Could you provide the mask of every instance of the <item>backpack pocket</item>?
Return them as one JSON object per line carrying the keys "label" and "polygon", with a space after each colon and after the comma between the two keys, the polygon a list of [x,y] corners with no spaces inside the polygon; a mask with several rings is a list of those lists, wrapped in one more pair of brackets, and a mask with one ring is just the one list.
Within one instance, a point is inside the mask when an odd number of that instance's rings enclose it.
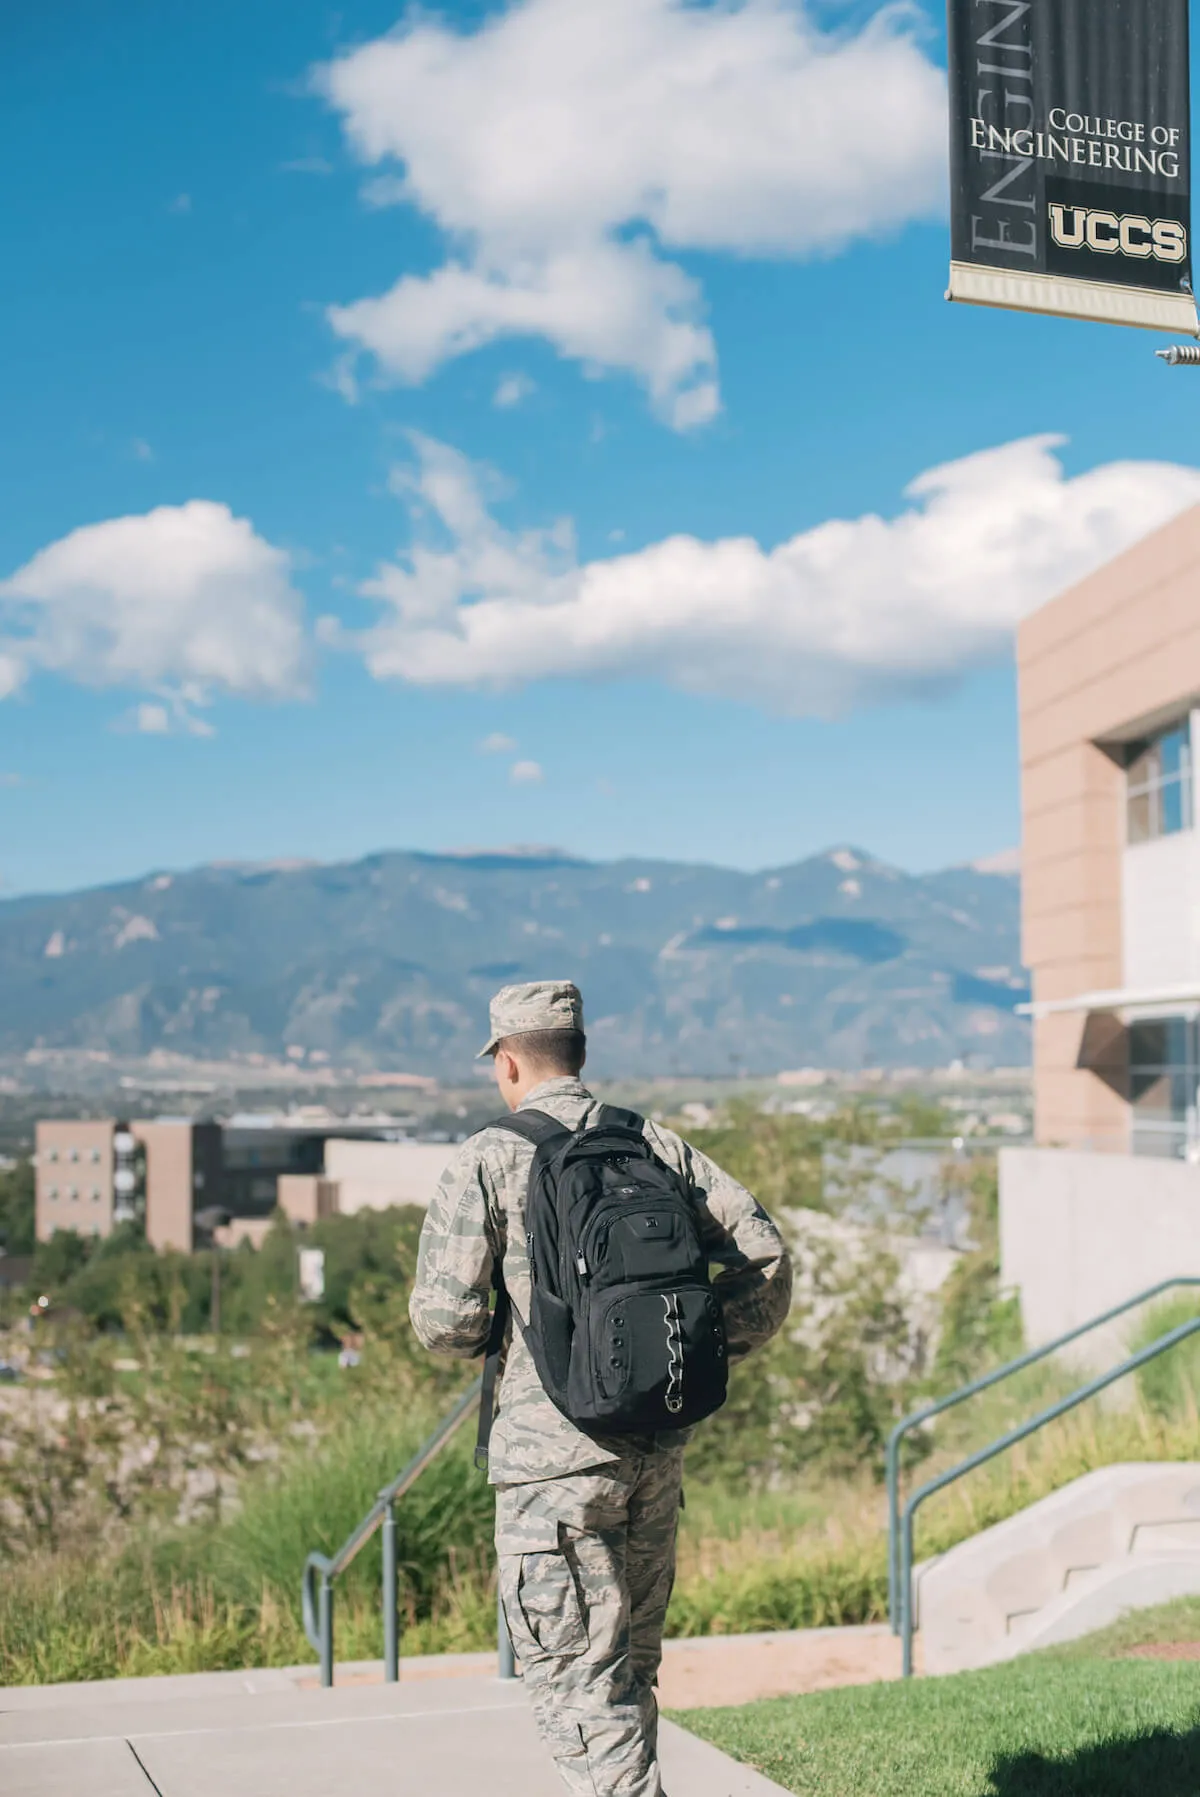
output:
{"label": "backpack pocket", "polygon": [[539,1375],[554,1401],[559,1403],[567,1388],[570,1368],[574,1319],[569,1305],[542,1285],[535,1283],[532,1288],[530,1320],[532,1326],[530,1343]]}
{"label": "backpack pocket", "polygon": [[594,1307],[589,1332],[597,1421],[616,1430],[655,1431],[686,1427],[715,1411],[724,1400],[727,1384],[726,1345],[719,1301],[710,1288],[697,1282],[664,1289],[638,1285],[613,1288]]}

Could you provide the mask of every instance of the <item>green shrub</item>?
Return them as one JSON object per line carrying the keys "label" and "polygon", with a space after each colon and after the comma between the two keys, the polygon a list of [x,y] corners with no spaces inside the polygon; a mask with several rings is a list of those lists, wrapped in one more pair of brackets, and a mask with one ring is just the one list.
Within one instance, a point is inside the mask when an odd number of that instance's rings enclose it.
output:
{"label": "green shrub", "polygon": [[[315,1446],[292,1448],[283,1467],[265,1469],[243,1482],[238,1513],[201,1543],[184,1531],[160,1560],[160,1571],[195,1581],[207,1571],[221,1595],[244,1606],[256,1606],[265,1587],[296,1612],[304,1563],[309,1551],[332,1554],[368,1512],[382,1487],[399,1473],[437,1420],[433,1410],[403,1400],[394,1408],[369,1407],[348,1416]],[[490,1553],[494,1498],[485,1478],[473,1467],[466,1425],[462,1434],[424,1473],[397,1509],[397,1550],[404,1610],[413,1620],[430,1614],[436,1594],[458,1564],[473,1563]],[[339,1595],[349,1601],[361,1593],[377,1603],[381,1574],[379,1534],[336,1582]]]}

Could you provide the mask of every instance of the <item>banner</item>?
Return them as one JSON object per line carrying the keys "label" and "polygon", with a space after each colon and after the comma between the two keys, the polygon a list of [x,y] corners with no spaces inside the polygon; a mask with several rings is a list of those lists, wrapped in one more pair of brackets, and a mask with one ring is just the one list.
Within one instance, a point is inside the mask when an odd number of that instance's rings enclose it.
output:
{"label": "banner", "polygon": [[1193,334],[1199,330],[1191,278],[1190,143],[1188,0],[949,0],[949,65],[951,110],[952,258],[948,299]]}

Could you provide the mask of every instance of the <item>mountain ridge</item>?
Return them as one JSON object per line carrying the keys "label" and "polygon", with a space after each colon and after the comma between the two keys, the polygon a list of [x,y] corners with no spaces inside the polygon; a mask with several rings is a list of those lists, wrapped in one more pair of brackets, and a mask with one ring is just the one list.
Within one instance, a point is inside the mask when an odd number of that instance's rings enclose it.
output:
{"label": "mountain ridge", "polygon": [[512,978],[574,977],[586,991],[592,1064],[603,1074],[770,1072],[789,1066],[939,1065],[960,1057],[1011,1066],[1028,1058],[1027,1027],[1013,1012],[1028,991],[1019,963],[1017,878],[968,866],[913,876],[848,845],[757,872],[634,856],[599,863],[537,845],[436,853],[391,849],[343,862],[212,863],[67,893],[0,899],[0,1053],[59,1046],[143,1053],[162,1047],[194,1054],[303,1051],[351,1065],[461,1076],[476,1051],[491,989]]}

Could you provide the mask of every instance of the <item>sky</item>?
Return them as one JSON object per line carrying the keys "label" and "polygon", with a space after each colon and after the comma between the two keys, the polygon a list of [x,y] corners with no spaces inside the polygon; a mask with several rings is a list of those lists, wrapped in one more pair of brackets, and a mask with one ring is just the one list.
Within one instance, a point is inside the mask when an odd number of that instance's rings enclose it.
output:
{"label": "sky", "polygon": [[375,0],[211,0],[202,8],[144,0],[23,0],[0,13],[0,147],[6,168],[0,364],[0,895],[73,888],[201,862],[350,858],[380,849],[552,844],[588,857],[655,856],[766,868],[848,842],[914,872],[996,854],[1019,837],[1013,627],[1046,598],[1195,499],[1200,374],[1164,368],[1152,333],[947,306],[945,55],[939,9],[848,0],[545,0],[405,9]]}

